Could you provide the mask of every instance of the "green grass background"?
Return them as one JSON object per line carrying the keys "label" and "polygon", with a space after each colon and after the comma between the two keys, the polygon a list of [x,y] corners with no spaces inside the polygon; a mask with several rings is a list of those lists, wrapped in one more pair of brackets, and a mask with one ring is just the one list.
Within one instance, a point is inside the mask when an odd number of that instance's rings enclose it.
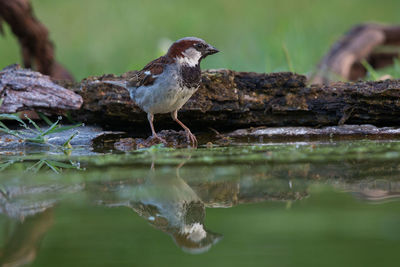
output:
{"label": "green grass background", "polygon": [[[105,73],[120,73],[133,69],[140,69],[149,61],[161,54],[160,44],[164,39],[174,40],[186,36],[195,36],[203,38],[220,49],[223,53],[207,58],[203,64],[203,68],[227,68],[244,71],[271,72],[289,70],[281,44],[286,43],[296,73],[308,73],[312,71],[320,59],[327,51],[334,41],[355,24],[368,21],[376,21],[388,23],[400,23],[400,0],[334,0],[330,1],[306,0],[205,0],[201,1],[171,0],[138,1],[132,0],[71,0],[65,1],[43,0],[32,0],[34,10],[38,18],[49,28],[50,36],[56,47],[57,59],[61,62],[79,79],[91,75],[97,75]],[[0,40],[0,68],[16,62],[20,62],[19,46],[7,26],[6,33]]]}

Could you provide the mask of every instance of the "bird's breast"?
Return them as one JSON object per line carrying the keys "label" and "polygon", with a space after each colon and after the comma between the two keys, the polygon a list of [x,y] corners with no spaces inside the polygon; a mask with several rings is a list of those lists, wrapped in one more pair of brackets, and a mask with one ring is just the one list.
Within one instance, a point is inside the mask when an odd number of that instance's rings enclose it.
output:
{"label": "bird's breast", "polygon": [[[161,75],[158,76],[154,84],[150,86],[143,86],[133,89],[134,93],[130,94],[135,103],[146,112],[154,114],[161,113],[168,113],[180,109],[188,100],[198,88],[199,84],[193,76],[191,82],[182,78],[182,69],[170,67],[164,71]],[[196,79],[200,80],[200,76]]]}
{"label": "bird's breast", "polygon": [[200,85],[201,77],[201,72],[200,67],[198,64],[195,66],[185,65],[181,66],[180,70],[181,82],[182,87],[191,88],[196,88]]}

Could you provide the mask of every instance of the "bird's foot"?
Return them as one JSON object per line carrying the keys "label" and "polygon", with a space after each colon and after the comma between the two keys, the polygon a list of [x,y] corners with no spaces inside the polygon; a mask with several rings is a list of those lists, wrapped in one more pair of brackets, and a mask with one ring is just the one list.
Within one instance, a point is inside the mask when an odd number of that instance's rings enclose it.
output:
{"label": "bird's foot", "polygon": [[168,142],[164,139],[160,137],[156,134],[152,136],[152,139],[155,139],[166,145],[167,143]]}
{"label": "bird's foot", "polygon": [[197,139],[194,134],[191,133],[190,130],[187,130],[186,132],[186,136],[189,143],[192,143],[193,147],[196,148],[197,148],[198,143],[197,140]]}

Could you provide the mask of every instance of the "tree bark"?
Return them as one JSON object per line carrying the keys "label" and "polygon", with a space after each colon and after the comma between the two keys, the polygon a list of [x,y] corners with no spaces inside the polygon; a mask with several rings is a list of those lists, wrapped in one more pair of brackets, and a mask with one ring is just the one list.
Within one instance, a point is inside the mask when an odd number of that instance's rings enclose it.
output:
{"label": "tree bark", "polygon": [[63,114],[66,110],[79,109],[82,104],[82,97],[67,89],[52,82],[48,76],[30,70],[22,69],[17,65],[12,65],[0,71],[0,113],[14,113],[19,111],[32,110],[40,110],[55,114]]}
{"label": "tree bark", "polygon": [[[237,72],[229,70],[203,71],[201,87],[183,107],[179,113],[179,117],[191,126],[200,129],[207,127],[213,127],[217,129],[232,129],[240,127],[257,126],[327,126],[347,123],[352,124],[373,124],[379,126],[389,126],[400,125],[400,80],[393,80],[350,83],[340,82],[329,85],[306,85],[306,76],[290,73],[278,73],[266,74],[246,72]],[[97,80],[120,79],[114,76],[104,76],[99,78],[93,77],[83,81],[75,91],[83,97],[84,103],[81,109],[75,112],[75,116],[89,122],[95,122],[105,125],[127,125],[148,127],[145,113],[132,103],[126,90],[117,86],[93,82]],[[156,115],[156,124],[159,129],[175,125],[168,114]]]}
{"label": "tree bark", "polygon": [[[333,83],[329,85],[306,85],[306,76],[290,73],[275,73],[267,74],[247,72],[237,72],[230,70],[210,70],[202,72],[202,86],[183,107],[179,113],[179,118],[191,128],[199,130],[209,127],[224,130],[242,128],[252,126],[324,126],[345,124],[373,124],[377,126],[398,126],[400,122],[400,80],[349,83],[343,82]],[[72,110],[71,115],[75,120],[120,129],[130,127],[148,132],[148,124],[146,114],[130,100],[127,90],[117,86],[100,82],[104,80],[118,80],[126,78],[130,73],[125,74],[120,77],[113,75],[104,75],[100,77],[90,77],[79,83],[59,82],[55,86],[47,77],[28,70],[17,70],[11,67],[0,72],[0,98],[4,99],[0,112],[13,112],[29,109],[45,109],[50,113],[59,114],[61,110]],[[158,131],[176,126],[168,114],[156,114],[155,124]],[[41,90],[33,90],[39,86]],[[71,90],[63,90],[62,86]]]}

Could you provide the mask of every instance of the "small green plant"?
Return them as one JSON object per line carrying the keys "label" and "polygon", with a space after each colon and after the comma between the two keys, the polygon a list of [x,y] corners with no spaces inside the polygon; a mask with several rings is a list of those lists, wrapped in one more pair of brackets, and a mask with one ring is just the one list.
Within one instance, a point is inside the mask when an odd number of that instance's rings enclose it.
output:
{"label": "small green plant", "polygon": [[288,49],[286,45],[287,44],[283,42],[282,44],[282,48],[285,56],[286,61],[288,65],[288,67],[290,71],[290,72],[294,73],[295,72],[294,69],[293,65]]}
{"label": "small green plant", "polygon": [[[68,126],[60,126],[59,123],[61,119],[60,116],[57,121],[53,123],[43,114],[40,115],[42,118],[49,126],[47,129],[43,129],[38,126],[34,121],[27,116],[25,116],[29,123],[33,125],[33,128],[28,126],[20,117],[15,114],[0,114],[0,132],[2,132],[16,137],[25,142],[37,143],[42,144],[47,144],[47,137],[48,135],[72,129],[84,125],[81,123],[77,124]],[[13,120],[19,122],[20,126],[24,128],[24,130],[12,130],[7,127],[1,120]],[[70,142],[79,132],[74,132],[63,145],[62,147],[67,148],[71,148]]]}
{"label": "small green plant", "polygon": [[0,163],[0,172],[4,170],[15,163],[17,161],[15,160],[7,160],[9,161],[1,162]]}
{"label": "small green plant", "polygon": [[64,169],[73,169],[82,170],[78,164],[71,161],[69,162],[70,164],[62,162],[52,160],[44,159],[40,159],[40,160],[30,167],[26,168],[26,172],[32,172],[36,173],[41,169],[44,167],[47,167],[54,172],[58,174]]}
{"label": "small green plant", "polygon": [[[59,173],[64,169],[68,169],[85,170],[81,168],[80,167],[80,163],[78,162],[71,161],[71,160],[67,163],[62,162],[43,158],[43,159],[38,160],[36,163],[29,167],[24,171],[28,172],[32,172],[36,173],[40,170],[46,167],[54,172],[58,174]],[[24,161],[21,157],[16,159],[8,160],[9,161],[0,162],[0,172],[5,170],[7,168],[16,163],[20,163]]]}
{"label": "small green plant", "polygon": [[393,64],[394,68],[395,76],[398,77],[400,76],[400,58],[395,58]]}
{"label": "small green plant", "polygon": [[372,80],[376,81],[379,80],[379,75],[371,65],[364,59],[361,62],[361,63],[363,66],[368,72],[372,79]]}

